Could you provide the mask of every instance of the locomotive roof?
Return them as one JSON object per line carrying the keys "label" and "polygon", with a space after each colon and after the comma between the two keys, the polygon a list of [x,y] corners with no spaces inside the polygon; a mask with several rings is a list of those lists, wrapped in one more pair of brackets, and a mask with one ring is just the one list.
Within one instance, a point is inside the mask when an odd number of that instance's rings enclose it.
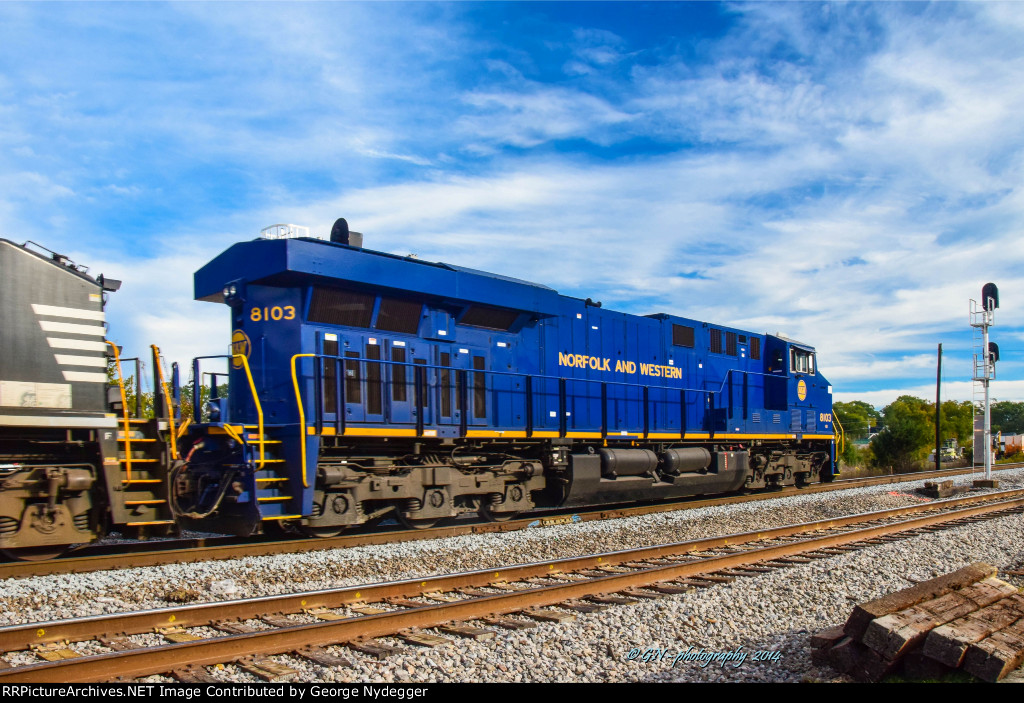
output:
{"label": "locomotive roof", "polygon": [[427,261],[309,238],[259,239],[236,243],[223,252],[196,272],[194,278],[196,300],[220,302],[225,284],[242,279],[249,283],[283,286],[296,286],[314,283],[351,285],[415,293],[434,298],[472,302],[548,315],[558,314],[558,292],[547,286],[455,265]]}

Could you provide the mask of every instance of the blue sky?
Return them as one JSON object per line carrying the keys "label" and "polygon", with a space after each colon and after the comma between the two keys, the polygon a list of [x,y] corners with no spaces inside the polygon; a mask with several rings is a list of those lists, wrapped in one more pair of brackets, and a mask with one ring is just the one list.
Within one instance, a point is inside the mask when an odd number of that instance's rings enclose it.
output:
{"label": "blue sky", "polygon": [[989,279],[1000,285],[1002,305],[992,335],[1003,350],[993,397],[1024,401],[1024,328],[1020,313],[1024,290],[1024,3],[251,3],[178,4],[0,3],[0,237],[39,242],[126,283],[109,304],[110,337],[137,354],[154,341],[183,364],[196,354],[221,352],[229,339],[227,308],[191,300],[191,273],[233,242],[253,238],[264,225],[290,221],[326,234],[335,218],[344,215],[372,248],[523,277],[630,313],[668,312],[794,337],[815,345],[839,400],[863,399],[881,406],[902,393],[933,397],[935,346],[944,343],[945,398],[971,398],[968,302]]}

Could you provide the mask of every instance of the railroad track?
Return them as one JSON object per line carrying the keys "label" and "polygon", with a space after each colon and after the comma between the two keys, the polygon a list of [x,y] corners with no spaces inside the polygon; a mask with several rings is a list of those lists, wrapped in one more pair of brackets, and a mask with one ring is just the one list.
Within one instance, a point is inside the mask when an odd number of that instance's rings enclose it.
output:
{"label": "railroad track", "polygon": [[[0,562],[0,579],[71,573],[85,573],[126,567],[125,557],[130,556],[130,566],[139,567],[231,559],[249,556],[263,556],[434,539],[461,535],[506,532],[572,522],[584,522],[711,506],[760,501],[792,496],[947,477],[972,473],[972,469],[948,469],[939,471],[841,480],[832,483],[753,494],[690,499],[652,505],[621,507],[607,507],[585,511],[552,510],[532,514],[528,517],[499,523],[464,520],[456,524],[421,530],[387,528],[371,532],[319,539],[307,538],[272,540],[264,539],[254,540],[235,537],[210,537],[156,542],[151,545],[141,542],[106,545],[87,545],[63,558],[42,562]],[[1024,464],[1008,464],[993,468],[999,470],[1019,468]]]}
{"label": "railroad track", "polygon": [[[564,621],[580,613],[680,593],[841,555],[867,546],[1024,511],[1024,489],[973,496],[727,536],[421,579],[258,598],[4,627],[0,629],[0,651],[29,653],[47,662],[0,669],[0,683],[102,681],[167,673],[181,681],[214,681],[203,667],[231,662],[269,681],[295,672],[269,656],[289,653],[327,666],[347,666],[352,662],[326,648],[338,644],[371,656],[385,657],[396,649],[373,638],[392,635],[413,644],[429,646],[445,643],[452,637],[488,637],[495,628],[526,629],[541,621]],[[110,652],[80,657],[66,643],[99,640]],[[151,647],[139,647],[128,636],[152,632],[166,643]],[[435,627],[438,634],[423,631]]]}

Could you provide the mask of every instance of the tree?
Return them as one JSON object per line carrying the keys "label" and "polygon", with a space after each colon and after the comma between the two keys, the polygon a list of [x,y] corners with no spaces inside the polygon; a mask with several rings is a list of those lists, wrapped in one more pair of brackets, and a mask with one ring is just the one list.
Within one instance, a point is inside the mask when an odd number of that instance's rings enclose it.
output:
{"label": "tree", "polygon": [[902,396],[882,410],[883,428],[871,441],[871,447],[877,464],[881,466],[891,466],[902,471],[910,470],[918,462],[924,459],[934,443],[935,432],[934,421],[934,405],[921,399],[910,396]]}
{"label": "tree", "polygon": [[941,426],[940,430],[941,440],[955,438],[961,446],[973,440],[973,426],[975,409],[972,403],[968,401],[946,401],[941,404]]}
{"label": "tree", "polygon": [[849,402],[833,402],[833,413],[838,419],[848,440],[853,439],[867,439],[869,435],[869,427],[877,425],[879,420],[879,413],[873,406],[863,401],[853,401]]}
{"label": "tree", "polygon": [[1000,401],[992,404],[990,408],[991,416],[991,426],[993,432],[1001,432],[1005,434],[1024,434],[1024,402]]}

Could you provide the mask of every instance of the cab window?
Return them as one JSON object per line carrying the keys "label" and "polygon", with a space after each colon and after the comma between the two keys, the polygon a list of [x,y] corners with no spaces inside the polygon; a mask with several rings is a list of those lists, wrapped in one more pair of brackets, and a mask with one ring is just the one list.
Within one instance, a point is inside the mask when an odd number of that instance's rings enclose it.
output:
{"label": "cab window", "polygon": [[809,351],[793,347],[791,350],[791,373],[799,373],[814,374],[814,353]]}

